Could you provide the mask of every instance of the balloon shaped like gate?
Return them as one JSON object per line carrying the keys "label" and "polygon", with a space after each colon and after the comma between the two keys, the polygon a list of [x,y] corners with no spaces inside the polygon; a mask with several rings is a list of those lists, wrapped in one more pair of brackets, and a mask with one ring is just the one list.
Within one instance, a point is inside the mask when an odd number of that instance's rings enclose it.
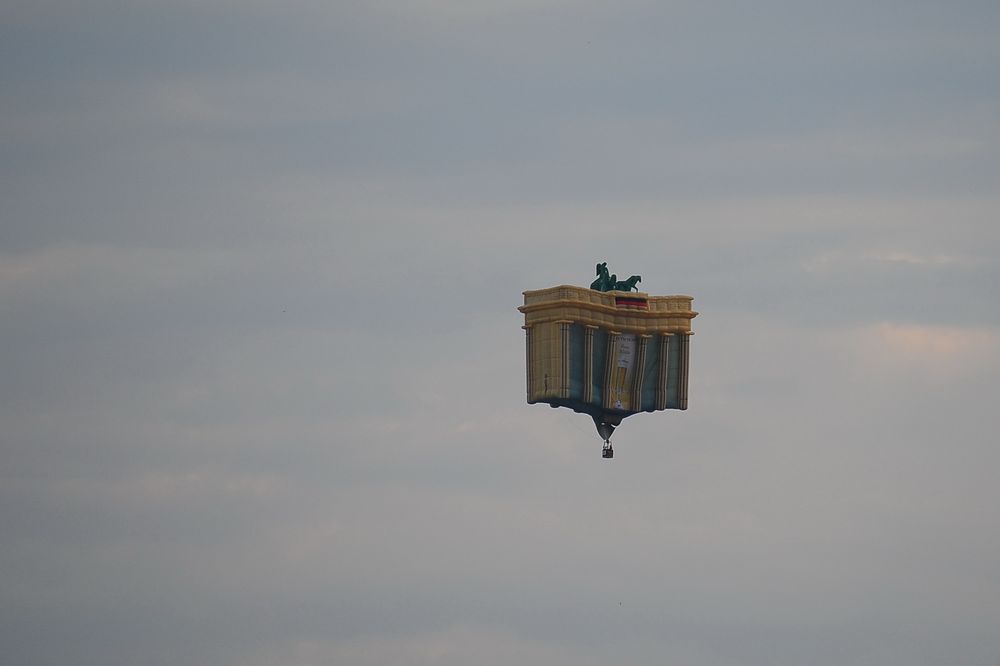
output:
{"label": "balloon shaped like gate", "polygon": [[599,433],[605,442],[604,457],[613,457],[610,439],[612,433],[625,417],[638,413],[671,409],[686,410],[688,405],[688,374],[691,321],[698,313],[691,309],[693,298],[685,295],[658,296],[619,290],[634,286],[638,276],[630,284],[599,279],[589,288],[565,285],[524,292],[524,305],[518,308],[524,315],[524,328],[526,332],[527,402],[568,408],[592,416]]}

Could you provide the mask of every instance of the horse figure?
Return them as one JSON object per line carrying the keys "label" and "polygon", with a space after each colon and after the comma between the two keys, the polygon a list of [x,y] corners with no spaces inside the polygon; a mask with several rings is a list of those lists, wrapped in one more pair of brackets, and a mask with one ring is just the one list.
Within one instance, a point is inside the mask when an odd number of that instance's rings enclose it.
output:
{"label": "horse figure", "polygon": [[641,277],[637,275],[634,275],[624,281],[619,281],[614,283],[613,290],[630,292],[634,289],[638,291],[636,284],[641,281]]}
{"label": "horse figure", "polygon": [[641,277],[636,275],[631,276],[627,281],[618,282],[616,274],[609,274],[606,261],[596,265],[596,271],[597,279],[593,281],[589,288],[602,292],[613,291],[624,291],[629,292],[634,289],[638,291],[636,284],[641,281]]}

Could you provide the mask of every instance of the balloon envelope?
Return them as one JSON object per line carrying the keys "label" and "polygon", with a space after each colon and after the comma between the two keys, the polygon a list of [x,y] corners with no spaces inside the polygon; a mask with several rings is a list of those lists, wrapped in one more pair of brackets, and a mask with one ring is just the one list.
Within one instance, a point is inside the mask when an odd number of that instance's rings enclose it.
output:
{"label": "balloon envelope", "polygon": [[528,403],[545,403],[555,407],[567,407],[593,417],[603,438],[609,439],[601,429],[602,424],[618,425],[622,419],[632,414],[670,409],[688,409],[688,373],[691,321],[698,314],[691,309],[693,298],[689,296],[650,296],[642,292],[602,291],[565,285],[524,292],[524,304],[518,309],[523,313],[526,336],[526,382]]}

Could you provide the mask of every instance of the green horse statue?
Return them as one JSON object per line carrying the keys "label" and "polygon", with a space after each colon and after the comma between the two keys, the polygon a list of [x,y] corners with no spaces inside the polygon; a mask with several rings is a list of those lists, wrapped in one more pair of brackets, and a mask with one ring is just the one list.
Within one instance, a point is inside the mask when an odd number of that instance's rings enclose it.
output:
{"label": "green horse statue", "polygon": [[596,265],[596,271],[597,279],[592,282],[590,288],[595,290],[604,292],[611,291],[624,291],[629,292],[634,289],[638,291],[636,284],[641,281],[641,276],[634,275],[624,281],[617,281],[617,274],[609,274],[606,261]]}

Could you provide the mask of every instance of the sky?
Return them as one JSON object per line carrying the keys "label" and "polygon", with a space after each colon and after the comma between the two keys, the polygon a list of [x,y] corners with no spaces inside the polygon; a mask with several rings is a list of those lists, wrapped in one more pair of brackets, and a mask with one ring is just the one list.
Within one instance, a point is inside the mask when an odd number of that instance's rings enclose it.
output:
{"label": "sky", "polygon": [[[687,666],[997,666],[1000,662],[1000,447],[1000,223],[1000,5],[993,2],[675,2],[560,0],[413,0],[354,2],[246,0],[9,0],[0,9],[0,662],[7,666],[198,666],[683,664]],[[614,435],[616,458],[607,462],[590,418],[525,402],[522,291],[562,284],[588,285],[600,260],[618,275],[641,274],[644,292],[694,296],[689,409],[631,416]]]}

